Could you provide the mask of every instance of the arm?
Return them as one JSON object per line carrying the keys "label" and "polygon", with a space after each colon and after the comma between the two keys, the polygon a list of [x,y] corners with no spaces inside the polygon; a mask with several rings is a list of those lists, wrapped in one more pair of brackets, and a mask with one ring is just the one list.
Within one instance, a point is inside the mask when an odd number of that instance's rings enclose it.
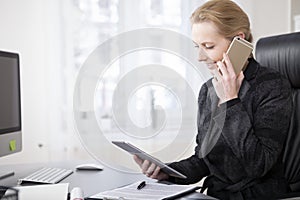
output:
{"label": "arm", "polygon": [[[196,183],[209,174],[209,171],[206,165],[203,160],[204,159],[200,159],[196,154],[184,160],[177,162],[171,163],[169,166],[186,175],[187,177],[187,179],[182,179],[173,177],[169,177],[168,181],[170,181],[177,184],[191,184]],[[199,152],[200,151],[194,150],[197,152]]]}

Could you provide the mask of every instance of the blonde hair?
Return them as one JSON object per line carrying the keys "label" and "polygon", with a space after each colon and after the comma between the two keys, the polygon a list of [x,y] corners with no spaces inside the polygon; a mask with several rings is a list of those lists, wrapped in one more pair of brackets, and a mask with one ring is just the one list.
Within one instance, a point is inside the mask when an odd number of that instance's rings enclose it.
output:
{"label": "blonde hair", "polygon": [[218,29],[220,34],[224,36],[230,40],[234,37],[240,32],[244,32],[246,41],[252,42],[253,38],[251,32],[249,19],[247,15],[237,4],[230,0],[210,0],[198,8],[194,11],[190,18],[192,24],[209,21],[214,23]]}

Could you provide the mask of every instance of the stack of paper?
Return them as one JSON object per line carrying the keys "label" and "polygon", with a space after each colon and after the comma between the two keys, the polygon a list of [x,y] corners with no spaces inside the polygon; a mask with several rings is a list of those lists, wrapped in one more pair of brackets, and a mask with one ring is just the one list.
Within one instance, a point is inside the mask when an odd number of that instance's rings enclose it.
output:
{"label": "stack of paper", "polygon": [[99,193],[90,197],[90,198],[95,199],[123,199],[138,200],[143,199],[141,200],[164,199],[172,199],[176,197],[182,196],[184,194],[192,192],[198,189],[199,189],[199,187],[183,185],[169,185],[158,183],[146,183],[146,186],[139,190],[137,187],[141,182],[137,182],[123,187]]}

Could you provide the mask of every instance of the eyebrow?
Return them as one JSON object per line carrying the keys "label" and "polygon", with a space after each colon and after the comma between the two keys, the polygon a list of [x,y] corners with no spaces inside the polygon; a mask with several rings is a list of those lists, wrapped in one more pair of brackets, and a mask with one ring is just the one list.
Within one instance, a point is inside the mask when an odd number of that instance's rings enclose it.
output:
{"label": "eyebrow", "polygon": [[[211,45],[215,44],[212,42],[202,42],[200,45],[205,46],[206,44]],[[197,42],[193,41],[194,44],[198,46],[199,46],[199,44]]]}
{"label": "eyebrow", "polygon": [[197,42],[193,41],[194,44],[197,45],[198,45]]}

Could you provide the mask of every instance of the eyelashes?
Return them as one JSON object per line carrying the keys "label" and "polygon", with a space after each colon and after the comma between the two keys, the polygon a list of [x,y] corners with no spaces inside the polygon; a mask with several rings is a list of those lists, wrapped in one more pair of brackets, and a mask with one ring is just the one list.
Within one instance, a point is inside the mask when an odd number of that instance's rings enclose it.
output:
{"label": "eyelashes", "polygon": [[[206,45],[202,46],[206,49],[213,49],[215,47],[213,46],[204,46]],[[198,49],[199,47],[199,45],[195,45],[194,48]]]}
{"label": "eyelashes", "polygon": [[206,49],[213,49],[215,47],[213,46],[205,46]]}

